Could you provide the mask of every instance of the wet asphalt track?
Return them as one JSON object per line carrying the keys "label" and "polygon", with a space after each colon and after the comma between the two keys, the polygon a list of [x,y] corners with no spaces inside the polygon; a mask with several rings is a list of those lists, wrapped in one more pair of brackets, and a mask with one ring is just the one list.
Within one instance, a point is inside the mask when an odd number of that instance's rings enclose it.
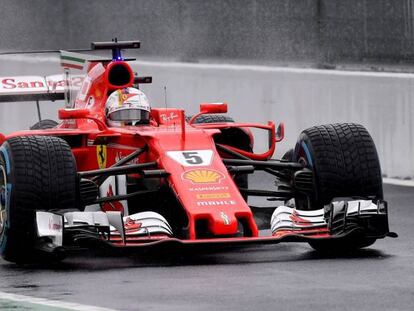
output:
{"label": "wet asphalt track", "polygon": [[[312,310],[414,310],[414,188],[386,185],[385,194],[390,206],[390,228],[401,236],[397,239],[380,240],[370,248],[346,256],[336,257],[321,257],[305,244],[284,244],[269,246],[258,246],[217,253],[193,254],[179,254],[172,258],[168,255],[130,258],[108,258],[78,257],[69,259],[59,265],[51,267],[19,267],[0,260],[0,292],[5,292],[122,310]],[[27,310],[34,306],[0,299],[0,310]],[[47,310],[44,306],[35,310]]]}

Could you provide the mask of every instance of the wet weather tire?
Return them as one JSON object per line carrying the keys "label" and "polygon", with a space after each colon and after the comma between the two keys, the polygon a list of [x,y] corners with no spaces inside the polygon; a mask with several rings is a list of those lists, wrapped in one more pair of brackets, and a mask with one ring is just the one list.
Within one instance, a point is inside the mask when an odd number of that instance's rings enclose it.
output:
{"label": "wet weather tire", "polygon": [[301,207],[305,209],[318,209],[331,202],[334,197],[374,197],[379,199],[383,198],[382,180],[380,164],[375,145],[368,131],[361,125],[349,123],[333,124],[312,127],[302,132],[297,142],[293,156],[293,160],[304,164],[314,172],[314,191],[310,198],[310,206]]}
{"label": "wet weather tire", "polygon": [[0,179],[2,220],[2,228],[0,232],[0,253],[4,259],[12,262],[23,263],[36,261],[42,259],[48,258],[47,254],[36,250],[35,245],[38,241],[35,225],[35,214],[36,210],[68,209],[76,207],[76,164],[70,148],[64,140],[55,137],[37,136],[29,136],[27,137],[14,137],[5,142],[0,149],[0,172],[6,172]]}
{"label": "wet weather tire", "polygon": [[206,123],[220,123],[229,122],[233,123],[235,121],[231,117],[224,115],[208,114],[204,114],[197,117],[194,122],[195,124]]}
{"label": "wet weather tire", "polygon": [[53,120],[48,119],[44,119],[36,123],[32,126],[31,125],[30,130],[34,130],[47,129],[53,128],[57,126],[58,124],[59,123]]}
{"label": "wet weather tire", "polygon": [[[382,179],[380,165],[375,145],[368,131],[361,125],[349,123],[342,124],[332,124],[312,127],[302,132],[297,142],[293,156],[293,160],[304,164],[314,172],[314,188],[312,194],[307,201],[299,196],[295,201],[298,209],[318,209],[331,202],[334,197],[374,197],[378,199],[383,199]],[[309,243],[312,248],[319,252],[326,253],[336,253],[347,252],[372,245],[377,240],[373,238],[368,238],[362,235],[358,235],[339,240],[316,240]]]}

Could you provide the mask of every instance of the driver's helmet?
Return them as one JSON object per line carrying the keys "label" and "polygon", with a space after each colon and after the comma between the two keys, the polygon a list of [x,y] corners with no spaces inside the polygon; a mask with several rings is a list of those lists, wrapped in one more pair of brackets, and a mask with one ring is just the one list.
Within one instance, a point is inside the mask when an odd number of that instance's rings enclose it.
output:
{"label": "driver's helmet", "polygon": [[141,91],[135,88],[129,87],[128,88],[120,89],[113,92],[108,98],[105,107],[105,111],[107,122],[110,127],[120,127],[128,125],[149,124],[150,116],[150,105],[147,96]]}

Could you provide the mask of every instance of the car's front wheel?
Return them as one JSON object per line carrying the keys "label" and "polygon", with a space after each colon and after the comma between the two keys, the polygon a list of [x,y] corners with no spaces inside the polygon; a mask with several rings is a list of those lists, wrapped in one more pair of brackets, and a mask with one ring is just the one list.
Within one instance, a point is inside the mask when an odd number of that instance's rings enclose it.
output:
{"label": "car's front wheel", "polygon": [[33,262],[40,258],[45,258],[46,254],[36,250],[37,235],[35,223],[36,210],[48,211],[54,209],[67,209],[76,207],[76,164],[70,148],[64,140],[55,137],[39,136],[30,136],[26,137],[15,137],[8,140],[0,147],[0,254],[6,260],[20,263]]}
{"label": "car's front wheel", "polygon": [[[315,126],[303,131],[300,135],[292,156],[294,161],[301,163],[313,172],[313,191],[306,196],[297,195],[296,202],[296,208],[305,210],[320,209],[337,197],[360,197],[378,199],[383,199],[382,178],[380,164],[375,145],[368,131],[362,125],[349,123]],[[327,240],[316,240],[309,244],[318,251],[345,250],[366,247],[374,243],[375,239],[359,236],[345,241]]]}
{"label": "car's front wheel", "polygon": [[318,209],[331,202],[334,197],[374,197],[378,199],[383,199],[381,168],[375,145],[368,131],[361,125],[349,123],[342,123],[340,124],[331,124],[312,127],[303,131],[300,135],[293,154],[293,160],[304,164],[305,166],[313,171],[314,179],[314,188],[308,205],[300,204],[302,209]]}

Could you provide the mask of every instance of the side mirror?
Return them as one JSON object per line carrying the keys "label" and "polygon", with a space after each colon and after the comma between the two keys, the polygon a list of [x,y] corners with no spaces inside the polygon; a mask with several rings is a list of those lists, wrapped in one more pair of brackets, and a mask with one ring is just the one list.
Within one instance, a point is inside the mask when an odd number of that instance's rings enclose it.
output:
{"label": "side mirror", "polygon": [[203,114],[207,113],[211,114],[220,113],[227,113],[228,109],[227,107],[227,103],[223,103],[225,102],[221,103],[201,103],[200,106],[200,113]]}
{"label": "side mirror", "polygon": [[88,118],[89,114],[89,110],[87,109],[59,109],[58,114],[59,119],[63,120],[68,119],[83,119]]}
{"label": "side mirror", "polygon": [[90,115],[88,109],[59,109],[58,113],[59,119],[63,120],[72,119],[86,119],[93,120],[97,125],[100,131],[108,131],[108,129],[105,123],[101,120],[95,117]]}

